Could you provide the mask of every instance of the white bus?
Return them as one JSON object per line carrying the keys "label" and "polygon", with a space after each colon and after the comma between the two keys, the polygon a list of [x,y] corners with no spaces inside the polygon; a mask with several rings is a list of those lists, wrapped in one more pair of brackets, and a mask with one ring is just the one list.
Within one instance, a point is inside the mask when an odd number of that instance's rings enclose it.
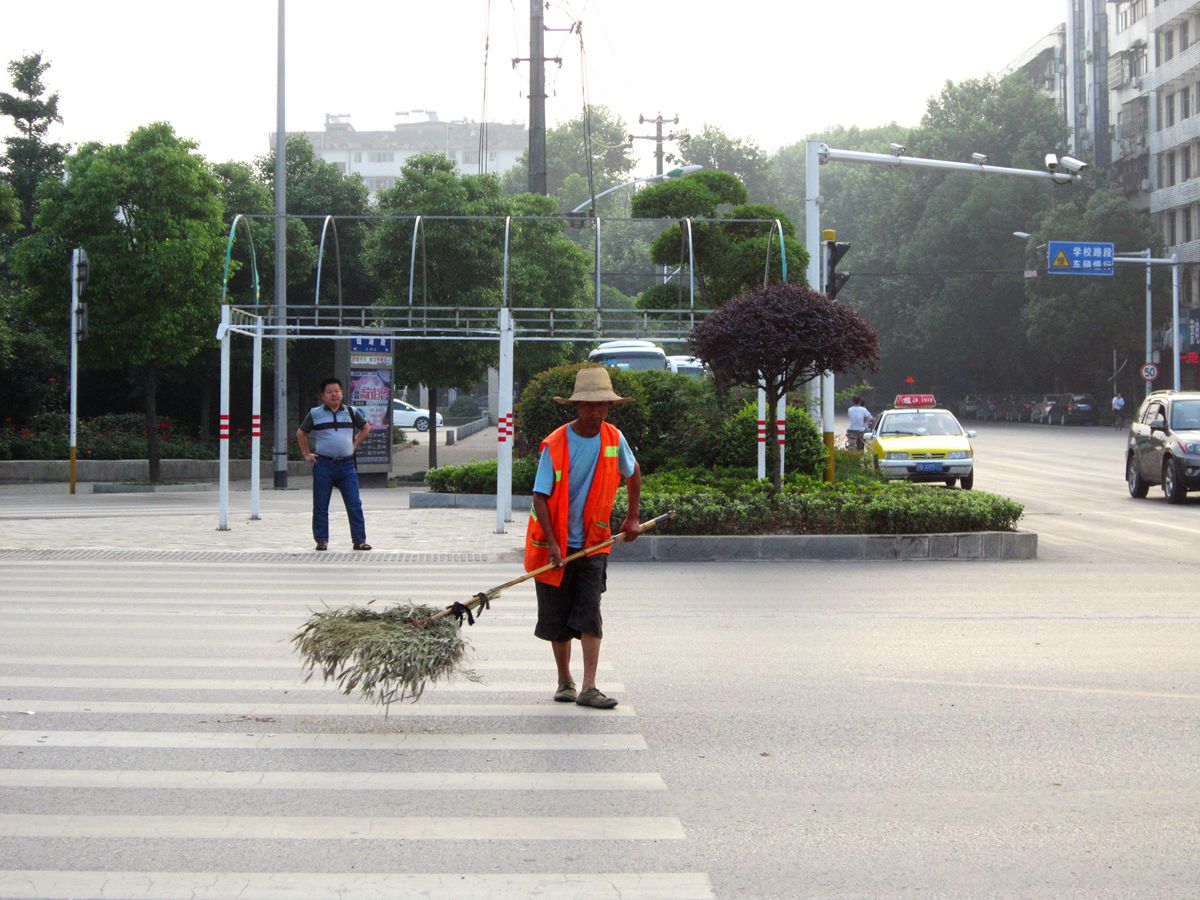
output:
{"label": "white bus", "polygon": [[651,341],[643,340],[617,340],[599,344],[589,355],[589,360],[602,365],[623,369],[644,370],[665,370],[669,368],[667,356],[661,347]]}

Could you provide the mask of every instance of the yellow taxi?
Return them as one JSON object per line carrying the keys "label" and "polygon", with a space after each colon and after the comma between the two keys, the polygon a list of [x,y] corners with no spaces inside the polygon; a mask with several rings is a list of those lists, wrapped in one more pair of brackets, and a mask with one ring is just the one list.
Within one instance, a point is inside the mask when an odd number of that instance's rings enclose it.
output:
{"label": "yellow taxi", "polygon": [[956,482],[966,491],[973,487],[973,450],[970,440],[977,432],[964,430],[951,412],[936,407],[936,398],[930,394],[905,394],[896,396],[894,405],[880,414],[869,432],[864,435],[866,456],[876,470],[888,479],[904,479],[914,482],[943,482],[947,486],[953,486]]}

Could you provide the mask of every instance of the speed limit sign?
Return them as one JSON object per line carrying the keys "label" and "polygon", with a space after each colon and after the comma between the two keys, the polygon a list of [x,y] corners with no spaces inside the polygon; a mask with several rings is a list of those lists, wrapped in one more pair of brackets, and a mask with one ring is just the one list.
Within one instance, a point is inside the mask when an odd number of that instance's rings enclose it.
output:
{"label": "speed limit sign", "polygon": [[1141,374],[1144,380],[1151,382],[1157,379],[1159,372],[1158,366],[1152,363],[1147,363],[1142,366],[1141,370]]}

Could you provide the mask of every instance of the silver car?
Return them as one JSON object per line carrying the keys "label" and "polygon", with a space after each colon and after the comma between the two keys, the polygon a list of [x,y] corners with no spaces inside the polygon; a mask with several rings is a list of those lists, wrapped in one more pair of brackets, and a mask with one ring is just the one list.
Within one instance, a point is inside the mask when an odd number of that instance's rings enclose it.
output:
{"label": "silver car", "polygon": [[1200,489],[1200,391],[1155,391],[1146,397],[1133,418],[1129,429],[1125,466],[1127,487],[1132,497],[1144,498],[1152,484],[1160,484],[1169,503],[1183,503],[1188,491]]}

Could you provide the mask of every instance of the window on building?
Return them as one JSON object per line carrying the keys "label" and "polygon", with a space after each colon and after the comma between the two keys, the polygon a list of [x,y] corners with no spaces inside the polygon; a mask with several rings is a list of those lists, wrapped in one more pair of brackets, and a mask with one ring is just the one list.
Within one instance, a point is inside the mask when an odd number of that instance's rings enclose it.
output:
{"label": "window on building", "polygon": [[1189,22],[1185,20],[1179,25],[1179,52],[1182,53],[1189,47]]}
{"label": "window on building", "polygon": [[353,155],[353,161],[356,163],[362,163],[362,151],[355,151]]}
{"label": "window on building", "polygon": [[368,162],[375,163],[390,163],[394,162],[394,152],[390,151],[368,151]]}
{"label": "window on building", "polygon": [[1190,117],[1191,113],[1191,89],[1184,89],[1178,92],[1179,111],[1179,118],[1181,121]]}
{"label": "window on building", "polygon": [[1175,152],[1169,152],[1162,155],[1162,165],[1161,180],[1164,187],[1169,187],[1175,184]]}
{"label": "window on building", "polygon": [[1185,243],[1192,240],[1192,207],[1188,206],[1183,208],[1181,212],[1182,224],[1183,224],[1182,233],[1182,239]]}
{"label": "window on building", "polygon": [[1161,61],[1165,62],[1173,58],[1175,54],[1174,47],[1174,32],[1168,29],[1160,32]]}
{"label": "window on building", "polygon": [[1176,94],[1172,93],[1164,97],[1162,106],[1164,127],[1172,127],[1175,123],[1175,106]]}
{"label": "window on building", "polygon": [[1192,145],[1188,145],[1181,150],[1180,157],[1180,182],[1186,182],[1192,178]]}
{"label": "window on building", "polygon": [[478,150],[464,150],[462,153],[462,164],[468,164],[477,165],[479,161],[479,154]]}
{"label": "window on building", "polygon": [[1173,247],[1177,242],[1176,216],[1174,209],[1165,213],[1166,235],[1166,244]]}

